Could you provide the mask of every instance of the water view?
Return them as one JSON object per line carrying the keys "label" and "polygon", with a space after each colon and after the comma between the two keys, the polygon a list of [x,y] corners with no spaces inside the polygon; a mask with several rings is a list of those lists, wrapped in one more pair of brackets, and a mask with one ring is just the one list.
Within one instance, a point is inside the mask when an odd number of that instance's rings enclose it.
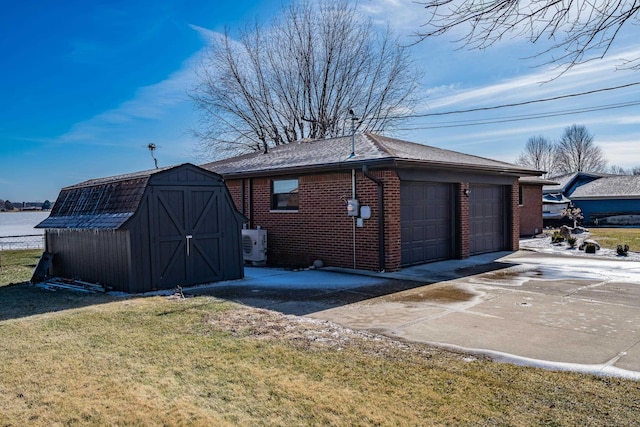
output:
{"label": "water view", "polygon": [[[27,212],[0,212],[0,250],[7,249],[38,248],[43,247],[43,238],[44,230],[33,228],[39,223],[49,216],[49,212],[35,211]],[[34,238],[33,235],[39,235]]]}
{"label": "water view", "polygon": [[43,234],[44,230],[33,228],[39,223],[49,216],[49,212],[35,211],[28,212],[4,212],[0,213],[0,237],[9,236],[27,235],[38,234]]}

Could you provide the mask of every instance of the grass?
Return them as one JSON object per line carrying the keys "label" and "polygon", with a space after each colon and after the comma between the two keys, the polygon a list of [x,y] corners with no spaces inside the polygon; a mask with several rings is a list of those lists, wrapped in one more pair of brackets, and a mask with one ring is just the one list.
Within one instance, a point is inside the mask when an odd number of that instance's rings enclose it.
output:
{"label": "grass", "polygon": [[[636,425],[640,402],[640,382],[520,367],[347,330],[331,324],[240,306],[210,297],[179,299],[159,296],[125,298],[65,291],[52,292],[25,284],[0,285],[0,359],[0,426],[101,425],[191,425],[195,426],[256,425],[364,425]],[[38,255],[35,250],[2,255],[4,260],[15,259],[13,273],[4,272],[3,282],[14,283],[30,275]]]}
{"label": "grass", "polygon": [[603,248],[616,249],[617,245],[629,245],[629,250],[636,252],[640,252],[640,228],[590,228],[589,230],[592,239],[596,240]]}
{"label": "grass", "polygon": [[32,250],[12,250],[0,251],[0,286],[27,281],[32,277],[33,271],[42,253],[40,249]]}
{"label": "grass", "polygon": [[[302,322],[297,318],[239,306],[209,297],[174,299],[165,297],[119,298],[102,295],[46,291],[25,284],[0,287],[0,357],[4,361],[0,370],[0,426],[99,425],[381,425],[630,425],[638,421],[640,384],[636,382],[520,367],[438,350],[422,345],[400,343],[379,337],[341,330],[339,339],[330,325],[320,322]],[[27,300],[35,307],[19,311]]]}

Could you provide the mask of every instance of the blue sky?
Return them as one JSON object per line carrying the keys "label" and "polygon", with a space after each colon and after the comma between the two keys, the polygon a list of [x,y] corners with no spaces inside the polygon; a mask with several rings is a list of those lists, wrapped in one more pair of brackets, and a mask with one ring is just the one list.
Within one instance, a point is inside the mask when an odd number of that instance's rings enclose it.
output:
{"label": "blue sky", "polygon": [[[156,155],[161,166],[187,162],[200,163],[206,161],[197,150],[197,142],[188,131],[197,123],[198,116],[186,94],[195,83],[194,69],[205,46],[207,33],[237,28],[250,19],[266,20],[280,9],[281,2],[237,0],[230,2],[202,0],[144,2],[139,0],[111,1],[29,1],[4,3],[0,21],[0,53],[2,60],[0,75],[0,196],[13,202],[55,200],[60,188],[88,179],[153,168],[153,162],[146,147],[150,142],[157,145]],[[456,34],[419,43],[411,48],[415,61],[424,72],[422,84],[424,99],[417,113],[433,113],[532,100],[639,82],[640,72],[617,69],[621,58],[640,57],[640,46],[633,42],[638,30],[634,28],[620,35],[611,53],[605,59],[587,63],[548,83],[559,72],[543,65],[544,58],[526,59],[544,46],[532,46],[521,40],[506,40],[485,51],[468,51],[451,42]],[[506,161],[514,161],[530,136],[541,134],[553,140],[559,138],[564,128],[575,123],[587,126],[611,164],[627,167],[640,166],[640,105],[629,105],[623,108],[604,107],[640,101],[640,85],[629,88],[559,101],[479,113],[414,118],[392,135],[404,139]],[[389,24],[407,43],[424,20],[421,6],[410,0],[360,0],[359,9],[381,26]],[[557,114],[579,109],[598,109],[589,113]],[[492,123],[467,127],[468,121],[486,120]],[[533,114],[541,115],[534,120],[519,120]]]}

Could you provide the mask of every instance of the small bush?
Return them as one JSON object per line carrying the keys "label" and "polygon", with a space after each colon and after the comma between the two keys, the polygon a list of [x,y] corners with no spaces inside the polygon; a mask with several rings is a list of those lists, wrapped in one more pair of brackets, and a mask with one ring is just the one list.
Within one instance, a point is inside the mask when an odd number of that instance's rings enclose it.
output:
{"label": "small bush", "polygon": [[567,242],[570,248],[575,248],[577,243],[577,239],[575,236],[571,236],[567,238]]}
{"label": "small bush", "polygon": [[564,241],[565,239],[565,237],[560,232],[556,230],[553,234],[551,239],[552,243],[560,243]]}
{"label": "small bush", "polygon": [[627,256],[628,254],[629,249],[629,245],[624,244],[626,245],[622,246],[624,245],[617,245],[616,251],[618,255],[623,256]]}
{"label": "small bush", "polygon": [[587,243],[584,248],[585,253],[595,254],[597,250],[597,246],[595,244],[591,243]]}

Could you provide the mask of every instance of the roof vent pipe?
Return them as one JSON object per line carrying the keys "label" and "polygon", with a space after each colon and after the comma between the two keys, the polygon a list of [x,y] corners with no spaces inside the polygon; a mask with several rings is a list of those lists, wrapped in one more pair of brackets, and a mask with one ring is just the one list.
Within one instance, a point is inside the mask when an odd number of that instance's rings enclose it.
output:
{"label": "roof vent pipe", "polygon": [[360,120],[355,116],[354,110],[350,108],[349,113],[351,116],[351,146],[352,150],[350,155],[349,158],[355,157],[355,127],[356,121]]}

